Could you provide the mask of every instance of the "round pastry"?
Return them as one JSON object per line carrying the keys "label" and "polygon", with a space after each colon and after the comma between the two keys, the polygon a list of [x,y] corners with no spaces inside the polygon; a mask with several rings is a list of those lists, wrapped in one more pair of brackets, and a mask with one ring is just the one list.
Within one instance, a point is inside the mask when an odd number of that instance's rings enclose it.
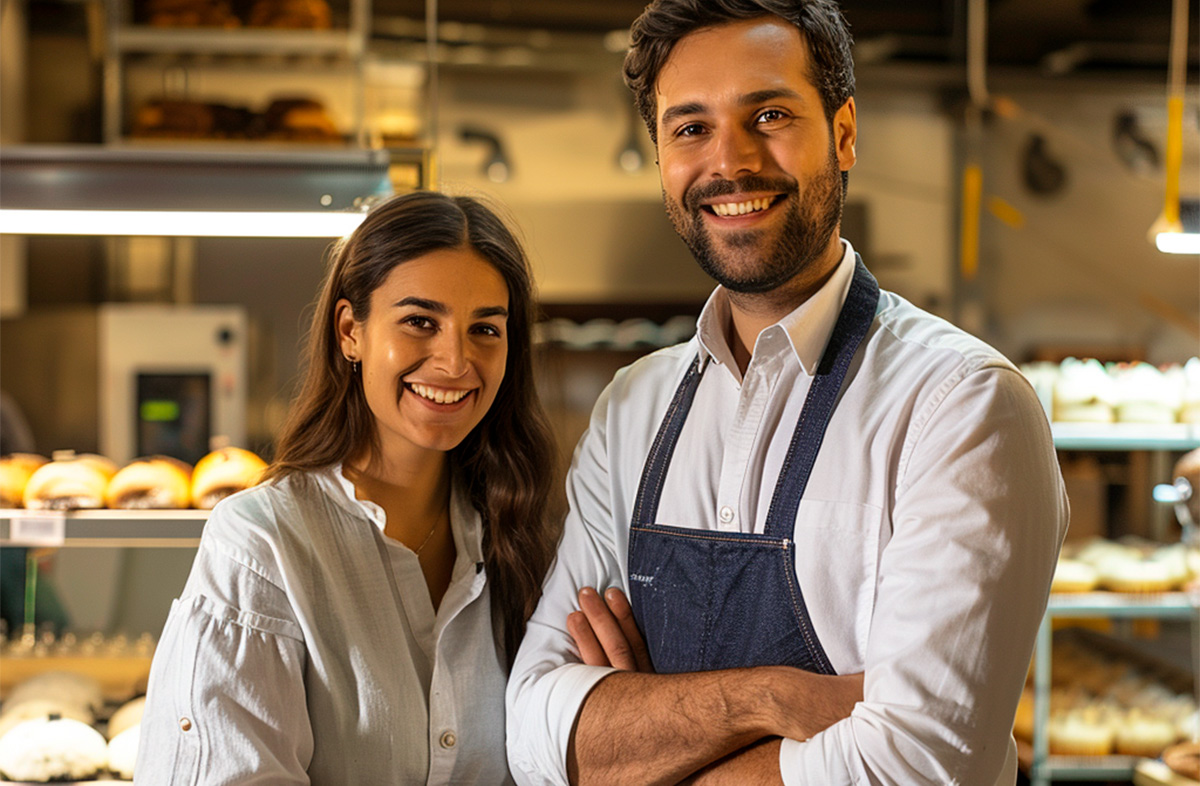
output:
{"label": "round pastry", "polygon": [[46,458],[37,454],[21,453],[13,453],[0,458],[0,508],[15,508],[23,506],[24,491],[29,479],[38,468],[48,462]]}
{"label": "round pastry", "polygon": [[5,702],[3,712],[0,712],[0,739],[13,728],[25,721],[55,715],[88,724],[92,723],[94,719],[91,711],[74,703],[50,699],[28,698],[14,704],[10,699]]}
{"label": "round pastry", "polygon": [[1093,359],[1083,360],[1068,358],[1060,365],[1060,375],[1055,385],[1053,400],[1053,420],[1064,422],[1110,423],[1114,418],[1115,389],[1113,381],[1102,364]]}
{"label": "round pastry", "polygon": [[1166,719],[1153,717],[1137,710],[1131,710],[1117,728],[1115,738],[1115,749],[1118,754],[1151,758],[1157,758],[1163,750],[1177,740],[1175,725]]}
{"label": "round pastry", "polygon": [[140,724],[144,710],[146,698],[142,696],[131,700],[120,707],[111,717],[108,724],[108,737],[111,741],[127,729]]}
{"label": "round pastry", "polygon": [[1115,734],[1113,728],[1095,713],[1087,710],[1069,712],[1050,720],[1048,732],[1050,753],[1058,755],[1102,756],[1110,754],[1113,746]]}
{"label": "round pastry", "polygon": [[1182,368],[1183,384],[1183,397],[1180,418],[1181,422],[1196,424],[1200,423],[1200,358],[1194,357],[1186,362]]}
{"label": "round pastry", "polygon": [[86,675],[67,671],[47,671],[22,681],[12,688],[5,700],[5,707],[15,706],[29,700],[42,700],[55,702],[72,707],[92,715],[103,706],[104,700],[101,686],[97,680]]}
{"label": "round pastry", "polygon": [[240,448],[227,447],[208,454],[197,463],[193,472],[191,495],[193,507],[211,510],[222,498],[257,484],[267,464],[254,453]]}
{"label": "round pastry", "polygon": [[1171,746],[1162,752],[1161,756],[1164,762],[1173,772],[1193,780],[1200,780],[1200,742],[1183,742]]}
{"label": "round pastry", "polygon": [[1057,563],[1052,581],[1051,592],[1061,593],[1074,592],[1086,592],[1094,590],[1097,586],[1099,581],[1099,576],[1095,568],[1081,561],[1060,558]]}
{"label": "round pastry", "polygon": [[1145,559],[1147,560],[1108,560],[1099,569],[1101,585],[1112,591],[1133,593],[1167,592],[1179,585],[1180,577],[1173,572],[1170,564],[1163,560]]}
{"label": "round pastry", "polygon": [[54,453],[54,460],[39,467],[29,479],[23,495],[24,507],[32,509],[66,510],[104,508],[107,485],[117,469],[113,462],[102,456],[91,454],[75,455],[72,450]]}
{"label": "round pastry", "polygon": [[1120,422],[1167,424],[1176,422],[1182,406],[1183,392],[1181,378],[1165,375],[1157,368],[1147,363],[1140,362],[1118,367],[1115,373],[1116,419]]}
{"label": "round pastry", "polygon": [[116,509],[176,509],[189,507],[191,500],[191,467],[184,462],[165,456],[152,456],[135,460],[118,471],[109,482],[106,497],[108,507]]}
{"label": "round pastry", "polygon": [[134,766],[137,756],[140,733],[140,722],[111,737],[107,751],[108,769],[123,779],[132,780],[134,773]]}
{"label": "round pastry", "polygon": [[27,720],[17,725],[0,740],[0,771],[9,779],[18,781],[43,782],[54,780],[81,780],[90,778],[107,766],[107,744],[101,734],[87,724],[74,720],[51,716],[47,718]]}

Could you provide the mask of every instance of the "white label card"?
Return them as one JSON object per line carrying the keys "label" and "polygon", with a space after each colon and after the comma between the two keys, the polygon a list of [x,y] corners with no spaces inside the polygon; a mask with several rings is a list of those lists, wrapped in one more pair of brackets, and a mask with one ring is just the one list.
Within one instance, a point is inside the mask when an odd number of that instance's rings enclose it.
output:
{"label": "white label card", "polygon": [[61,546],[65,542],[66,526],[66,514],[61,511],[30,512],[10,519],[9,542],[18,545],[45,546]]}

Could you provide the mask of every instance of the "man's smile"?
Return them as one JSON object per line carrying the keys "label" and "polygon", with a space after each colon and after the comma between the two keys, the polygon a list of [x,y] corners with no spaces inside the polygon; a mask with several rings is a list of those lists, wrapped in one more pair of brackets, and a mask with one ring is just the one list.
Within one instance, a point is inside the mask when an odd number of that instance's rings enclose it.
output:
{"label": "man's smile", "polygon": [[736,217],[766,211],[786,197],[781,194],[776,196],[755,198],[741,201],[731,201],[717,202],[701,205],[702,209],[711,214],[721,217]]}

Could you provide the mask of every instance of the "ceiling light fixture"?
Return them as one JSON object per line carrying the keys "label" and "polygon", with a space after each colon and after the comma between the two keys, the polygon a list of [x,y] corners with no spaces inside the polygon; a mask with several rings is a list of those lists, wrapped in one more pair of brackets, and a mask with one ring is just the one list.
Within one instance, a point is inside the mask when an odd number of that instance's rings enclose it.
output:
{"label": "ceiling light fixture", "polygon": [[1183,155],[1183,120],[1186,77],[1188,0],[1174,0],[1173,4],[1168,95],[1168,124],[1165,157],[1165,182],[1163,211],[1151,228],[1149,233],[1157,248],[1164,253],[1187,254],[1200,254],[1200,227],[1185,227],[1181,220],[1180,179]]}
{"label": "ceiling light fixture", "polygon": [[[18,147],[0,149],[0,234],[126,235],[130,236],[343,237],[363,220],[365,207],[393,192],[390,171],[401,151],[374,150],[329,152],[237,151],[191,151],[74,146]],[[424,170],[426,162],[419,150],[406,161]]]}

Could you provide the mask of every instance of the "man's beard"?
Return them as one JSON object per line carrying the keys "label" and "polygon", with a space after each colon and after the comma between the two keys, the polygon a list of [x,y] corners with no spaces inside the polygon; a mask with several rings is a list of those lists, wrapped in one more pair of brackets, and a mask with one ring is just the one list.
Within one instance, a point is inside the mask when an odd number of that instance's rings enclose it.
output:
{"label": "man's beard", "polygon": [[[664,192],[664,200],[669,217],[676,231],[688,246],[703,270],[725,288],[738,293],[760,293],[774,290],[789,281],[826,251],[831,237],[840,223],[843,199],[842,180],[835,153],[831,146],[827,167],[810,183],[802,198],[796,179],[789,177],[774,178],[749,176],[734,181],[721,180],[693,186],[684,194],[684,207]],[[773,246],[769,246],[765,231],[757,229],[721,233],[720,240],[715,240],[707,229],[701,206],[703,200],[735,193],[782,193],[785,199],[779,207],[785,210],[784,223]]]}

